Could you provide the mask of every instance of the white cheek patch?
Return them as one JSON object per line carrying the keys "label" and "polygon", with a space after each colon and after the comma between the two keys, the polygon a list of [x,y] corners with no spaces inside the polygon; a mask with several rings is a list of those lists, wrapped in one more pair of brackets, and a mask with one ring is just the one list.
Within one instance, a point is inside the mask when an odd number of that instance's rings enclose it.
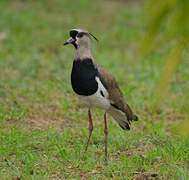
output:
{"label": "white cheek patch", "polygon": [[76,41],[75,42],[77,46],[78,44],[78,38],[76,36]]}

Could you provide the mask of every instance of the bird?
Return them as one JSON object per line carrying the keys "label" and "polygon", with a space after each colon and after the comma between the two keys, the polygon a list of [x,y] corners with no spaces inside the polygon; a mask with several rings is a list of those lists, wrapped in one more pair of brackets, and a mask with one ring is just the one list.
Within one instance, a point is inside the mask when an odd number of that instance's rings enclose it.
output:
{"label": "bird", "polygon": [[87,151],[93,130],[93,123],[91,111],[92,108],[99,108],[104,110],[104,118],[103,116],[104,124],[104,142],[105,146],[104,150],[105,154],[105,160],[107,163],[108,155],[108,132],[107,113],[115,119],[115,120],[123,130],[130,130],[131,121],[138,121],[138,115],[134,114],[127,102],[125,100],[116,80],[105,68],[98,64],[92,54],[91,49],[91,41],[93,37],[97,41],[99,40],[91,33],[84,29],[78,28],[69,30],[69,39],[64,42],[64,45],[73,45],[75,49],[75,56],[73,60],[73,64],[71,74],[71,82],[72,88],[75,93],[78,97],[81,102],[82,100],[88,109],[88,128],[89,132],[87,141],[85,149],[85,153]]}

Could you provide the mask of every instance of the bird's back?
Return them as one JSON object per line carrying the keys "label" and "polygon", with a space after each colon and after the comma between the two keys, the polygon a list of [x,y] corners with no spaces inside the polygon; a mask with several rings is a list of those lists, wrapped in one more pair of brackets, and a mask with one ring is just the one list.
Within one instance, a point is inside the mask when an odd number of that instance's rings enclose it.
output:
{"label": "bird's back", "polygon": [[135,121],[139,119],[138,118],[132,111],[129,105],[125,101],[122,93],[115,79],[106,69],[99,65],[97,65],[99,73],[100,73],[101,77],[101,79],[108,92],[109,96],[110,104],[111,105],[108,111],[119,124],[123,129],[130,129],[130,125],[129,127],[130,121],[135,120]]}

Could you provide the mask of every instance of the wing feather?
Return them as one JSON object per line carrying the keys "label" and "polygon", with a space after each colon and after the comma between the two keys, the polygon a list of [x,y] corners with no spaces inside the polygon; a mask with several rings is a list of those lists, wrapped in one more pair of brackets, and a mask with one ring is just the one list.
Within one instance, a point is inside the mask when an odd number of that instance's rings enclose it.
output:
{"label": "wing feather", "polygon": [[111,103],[112,106],[117,109],[125,113],[128,121],[133,120],[135,120],[133,113],[131,109],[128,104],[124,101],[124,98],[122,93],[114,77],[105,69],[102,66],[98,65],[97,66],[100,76],[100,78],[103,84],[106,88],[109,94],[109,99]]}

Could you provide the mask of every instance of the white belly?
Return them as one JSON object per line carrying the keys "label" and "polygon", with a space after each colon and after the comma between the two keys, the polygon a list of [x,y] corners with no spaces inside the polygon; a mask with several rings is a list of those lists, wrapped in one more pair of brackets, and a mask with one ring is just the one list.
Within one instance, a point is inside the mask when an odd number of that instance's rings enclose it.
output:
{"label": "white belly", "polygon": [[[96,93],[92,95],[88,96],[84,96],[80,95],[78,96],[89,108],[94,107],[102,108],[103,109],[108,110],[110,106],[110,102],[108,98],[108,93],[101,82],[100,81],[98,77],[96,77],[96,81],[98,82],[98,89]],[[102,91],[102,92],[104,96],[104,98],[102,95],[100,91]]]}

